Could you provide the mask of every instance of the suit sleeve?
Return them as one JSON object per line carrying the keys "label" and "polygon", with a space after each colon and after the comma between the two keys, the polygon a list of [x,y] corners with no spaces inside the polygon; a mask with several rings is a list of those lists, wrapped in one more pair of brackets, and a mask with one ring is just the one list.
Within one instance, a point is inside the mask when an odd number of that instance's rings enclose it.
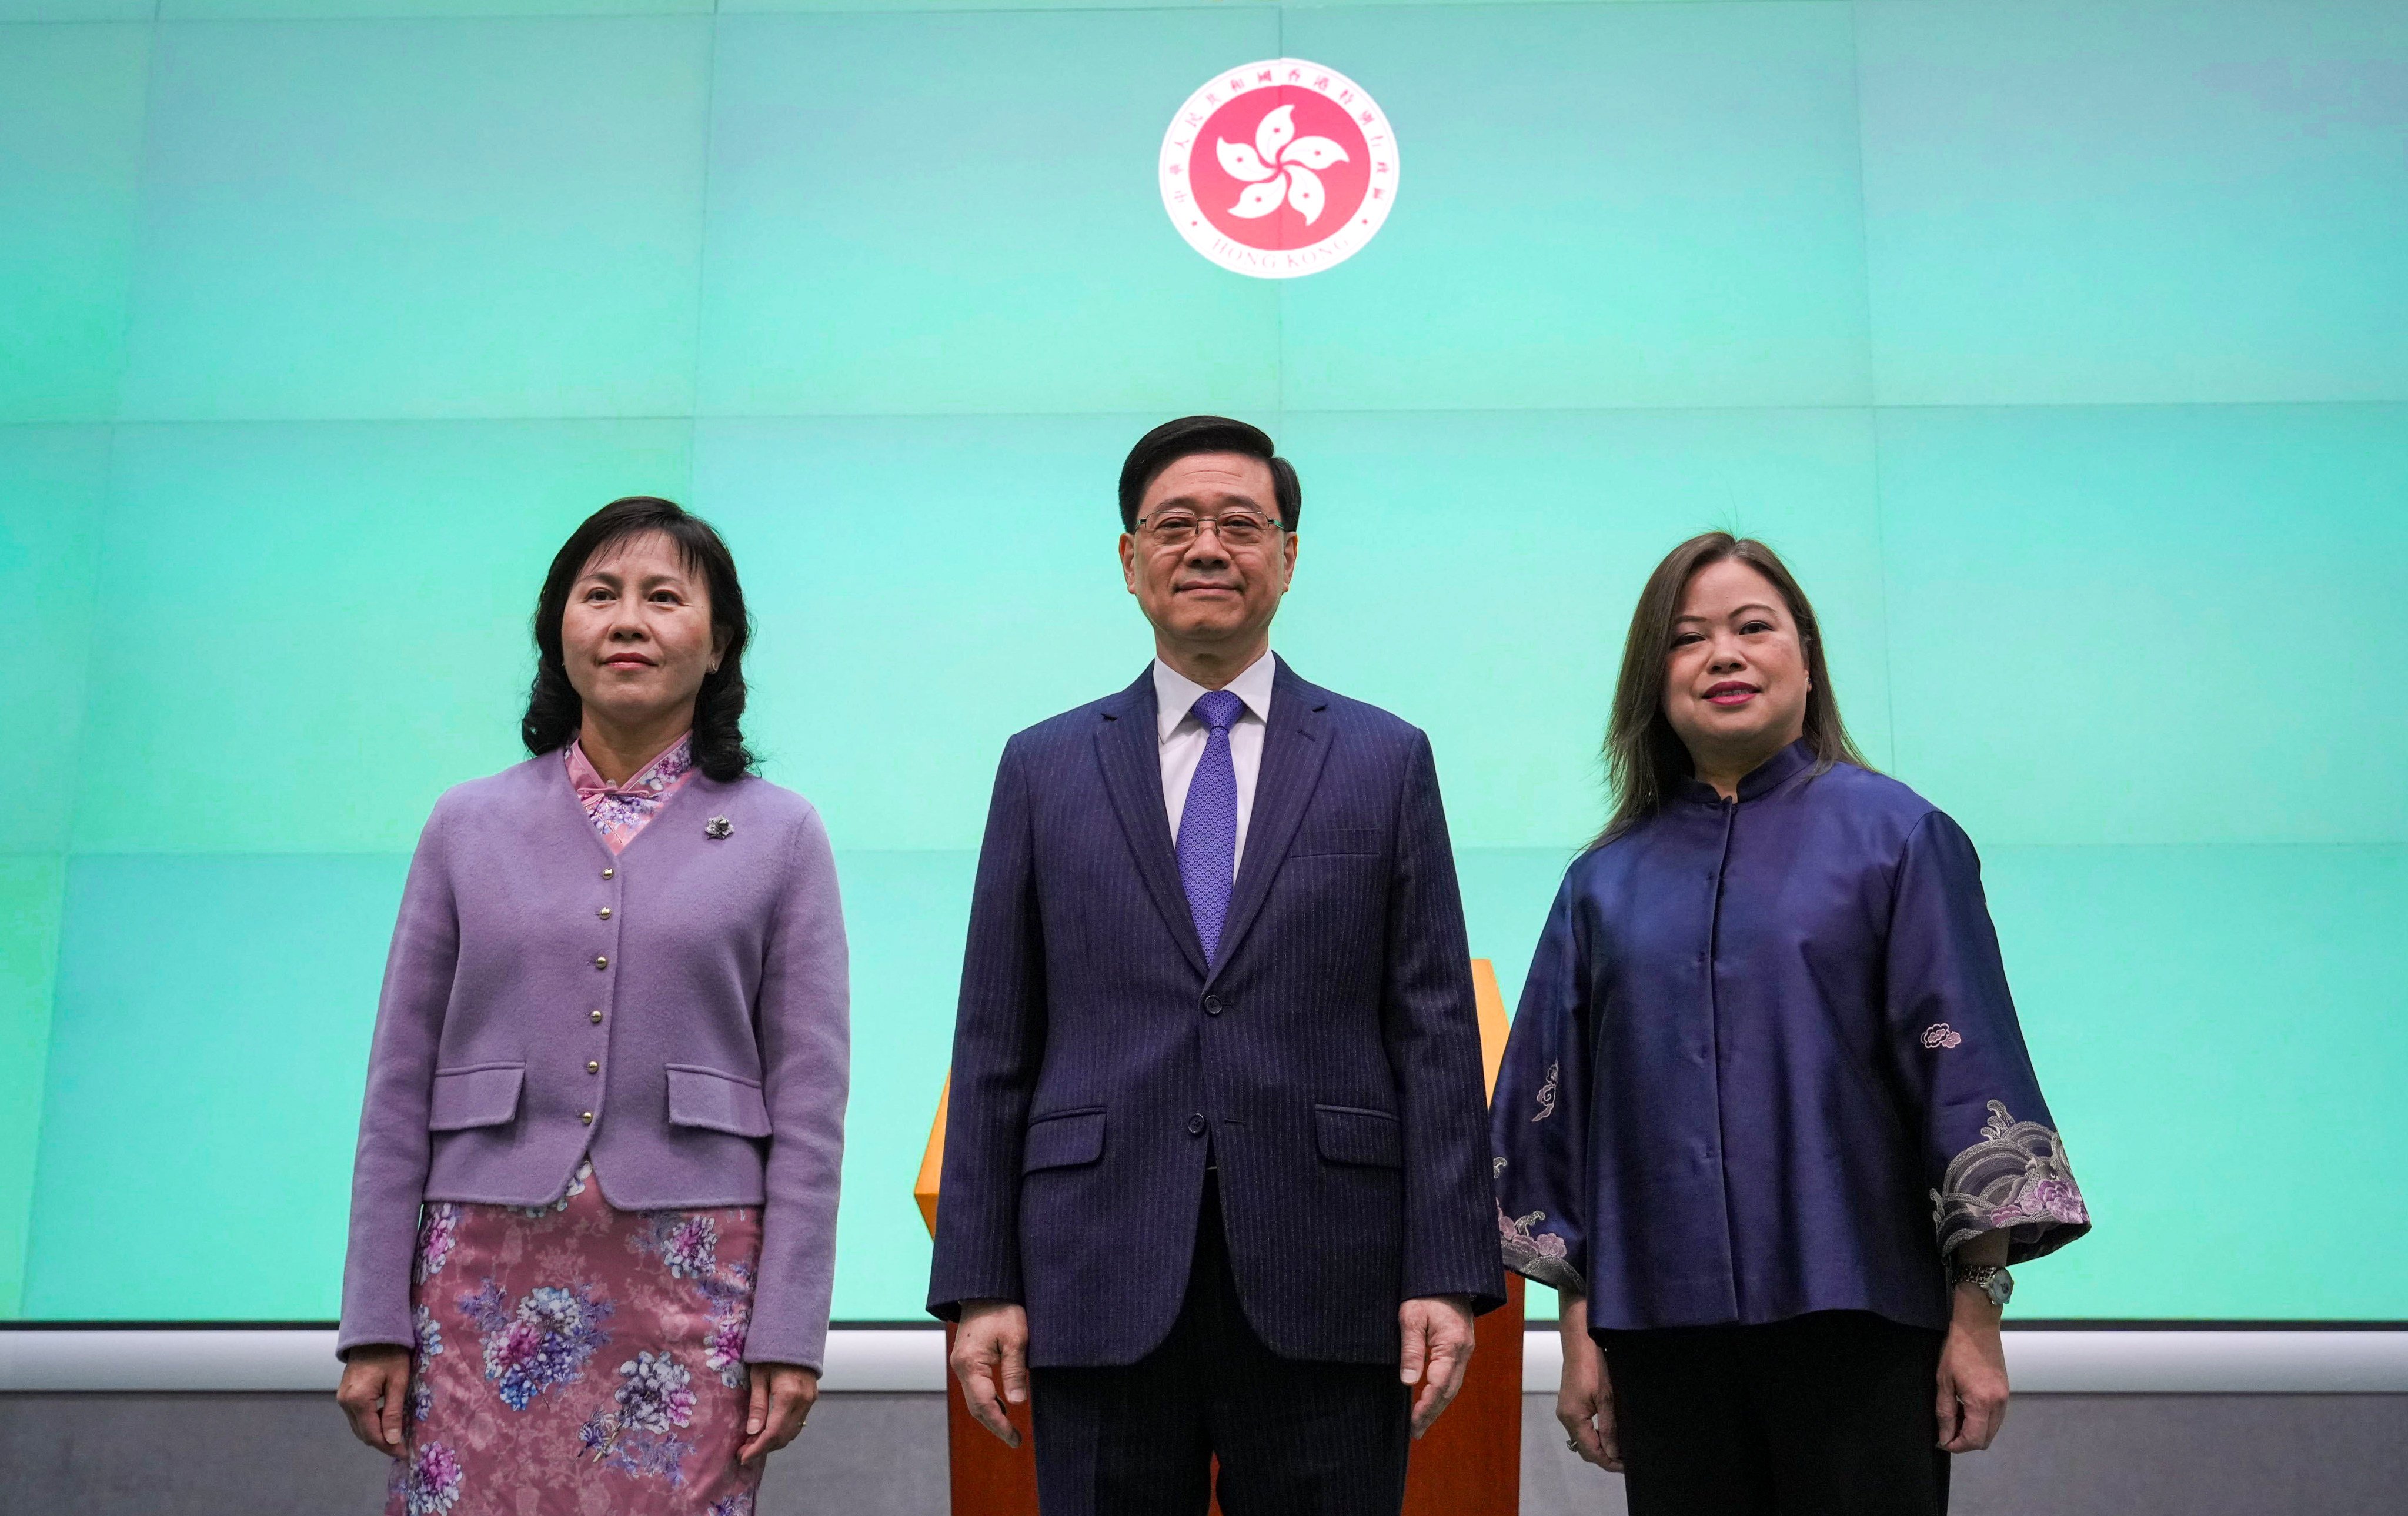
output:
{"label": "suit sleeve", "polygon": [[998,769],[974,887],[954,1037],[946,1134],[927,1309],[941,1320],[957,1321],[967,1300],[1022,1300],[1019,1226],[1020,1174],[1026,1117],[1046,1045],[1045,976],[1033,855],[1033,812],[1018,739],[1007,745]]}
{"label": "suit sleeve", "polygon": [[767,940],[756,1010],[772,1136],[766,1166],[761,1251],[755,1298],[744,1352],[747,1361],[823,1368],[832,1292],[849,1072],[849,953],[832,849],[822,820],[814,809],[803,818]]}
{"label": "suit sleeve", "polygon": [[1586,1296],[1589,1269],[1585,1152],[1589,1113],[1588,1017],[1577,933],[1574,883],[1569,876],[1558,894],[1534,954],[1499,1074],[1491,1112],[1498,1224],[1504,1266],[1565,1294]]}
{"label": "suit sleeve", "polygon": [[1935,810],[1926,815],[1909,837],[1896,875],[1887,949],[1886,1034],[1930,1188],[1937,1248],[1944,1257],[1985,1231],[2008,1232],[2010,1264],[2039,1257],[2086,1234],[2091,1223],[2033,1069],[2012,1001],[1972,842],[1950,818]]}
{"label": "suit sleeve", "polygon": [[1461,902],[1432,753],[1426,737],[1416,734],[1400,802],[1387,912],[1387,970],[1382,1029],[1399,1095],[1405,1155],[1403,1298],[1458,1294],[1471,1296],[1475,1312],[1503,1305],[1503,1279],[1494,1231],[1483,1069],[1476,1008]]}
{"label": "suit sleeve", "polygon": [[454,896],[445,859],[448,804],[439,800],[423,833],[408,870],[388,957],[373,1036],[355,1160],[337,1353],[365,1345],[415,1346],[409,1294],[420,1210],[431,1155],[428,1122],[434,1065],[458,958],[460,937]]}

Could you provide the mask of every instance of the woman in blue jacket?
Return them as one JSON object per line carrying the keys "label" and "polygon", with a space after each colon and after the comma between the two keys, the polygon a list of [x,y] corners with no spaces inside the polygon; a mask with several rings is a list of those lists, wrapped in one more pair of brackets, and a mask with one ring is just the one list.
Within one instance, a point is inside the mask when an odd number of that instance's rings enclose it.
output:
{"label": "woman in blue jacket", "polygon": [[2020,1035],[1970,840],[1944,813],[1864,764],[1841,722],[1812,605],[1779,559],[1762,544],[1713,532],[1682,544],[1650,577],[1631,622],[1606,746],[1616,807],[1604,834],[1570,867],[1536,951],[1492,1106],[1500,1228],[1507,1265],[1561,1294],[1565,1364],[1558,1412],[1575,1452],[1626,1476],[1633,1513],[1921,1515],[1945,1510],[1948,1453],[1988,1446],[2008,1396],[1998,1323],[2013,1282],[2005,1269],[2079,1237],[2089,1225]]}

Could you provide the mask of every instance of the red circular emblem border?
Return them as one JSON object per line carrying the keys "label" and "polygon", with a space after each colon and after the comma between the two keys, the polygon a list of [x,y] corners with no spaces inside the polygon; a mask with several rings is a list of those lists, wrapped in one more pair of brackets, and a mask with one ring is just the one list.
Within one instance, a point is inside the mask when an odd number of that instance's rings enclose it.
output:
{"label": "red circular emblem border", "polygon": [[[1222,72],[1197,89],[1174,115],[1160,152],[1159,179],[1165,207],[1180,235],[1200,254],[1226,270],[1256,278],[1292,278],[1321,272],[1355,254],[1377,234],[1394,206],[1399,169],[1395,136],[1385,116],[1369,92],[1340,73],[1306,60],[1284,58],[1254,63]],[[1209,160],[1215,150],[1205,130],[1218,113],[1245,96],[1264,90],[1309,91],[1344,111],[1368,148],[1370,160],[1360,200],[1329,232],[1307,245],[1283,249],[1255,248],[1226,235],[1198,203],[1191,179],[1199,151]]]}

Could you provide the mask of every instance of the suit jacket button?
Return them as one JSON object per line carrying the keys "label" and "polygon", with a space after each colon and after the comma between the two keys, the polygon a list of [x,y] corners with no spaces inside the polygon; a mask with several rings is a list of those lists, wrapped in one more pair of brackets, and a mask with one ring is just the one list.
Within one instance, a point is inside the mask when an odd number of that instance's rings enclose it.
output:
{"label": "suit jacket button", "polygon": [[590,1110],[580,1112],[580,1120],[583,1124],[591,1125],[595,1119],[594,1113]]}
{"label": "suit jacket button", "polygon": [[1191,1116],[1187,1124],[1191,1135],[1200,1135],[1205,1132],[1207,1125],[1205,1117],[1199,1113]]}
{"label": "suit jacket button", "polygon": [[1204,1008],[1208,1014],[1218,1016],[1224,1008],[1221,999],[1216,995],[1207,995],[1203,1002]]}

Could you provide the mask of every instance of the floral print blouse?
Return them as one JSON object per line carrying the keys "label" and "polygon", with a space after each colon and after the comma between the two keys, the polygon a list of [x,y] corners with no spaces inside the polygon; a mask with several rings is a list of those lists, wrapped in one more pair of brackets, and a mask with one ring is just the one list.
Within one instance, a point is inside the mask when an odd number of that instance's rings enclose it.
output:
{"label": "floral print blouse", "polygon": [[568,776],[579,798],[612,853],[621,852],[694,774],[689,732],[620,786],[609,783],[586,756],[580,742],[573,740],[565,751]]}

